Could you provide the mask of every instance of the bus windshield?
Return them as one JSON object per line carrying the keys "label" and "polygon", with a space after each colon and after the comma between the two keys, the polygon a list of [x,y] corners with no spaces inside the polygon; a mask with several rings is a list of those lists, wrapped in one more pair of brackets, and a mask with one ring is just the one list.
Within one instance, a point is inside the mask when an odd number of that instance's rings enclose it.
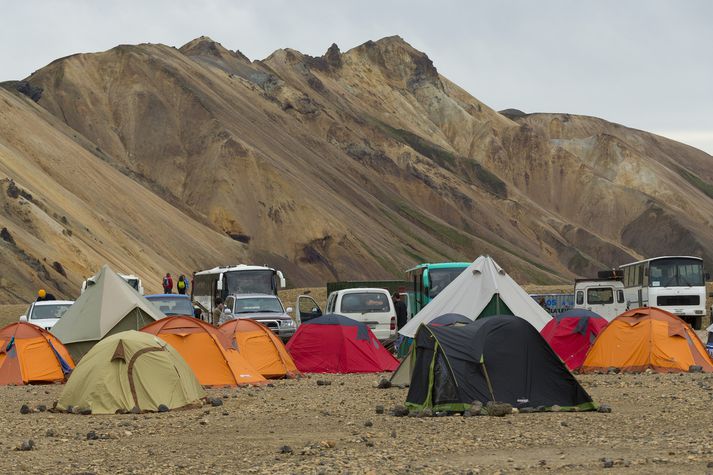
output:
{"label": "bus windshield", "polygon": [[230,271],[225,273],[228,294],[276,294],[276,289],[274,279],[274,270],[252,270]]}
{"label": "bus windshield", "polygon": [[651,287],[680,287],[705,286],[702,262],[696,259],[680,258],[672,258],[668,259],[658,259],[650,262],[649,281]]}
{"label": "bus windshield", "polygon": [[458,267],[456,268],[441,268],[435,269],[433,268],[429,269],[429,275],[430,283],[429,294],[430,300],[434,298],[448,285],[465,270],[465,267]]}

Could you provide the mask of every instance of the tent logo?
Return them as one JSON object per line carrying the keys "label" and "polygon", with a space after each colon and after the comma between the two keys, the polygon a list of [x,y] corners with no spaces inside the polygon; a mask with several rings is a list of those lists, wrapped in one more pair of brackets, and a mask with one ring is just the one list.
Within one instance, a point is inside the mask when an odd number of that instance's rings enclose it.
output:
{"label": "tent logo", "polygon": [[517,403],[522,404],[530,402],[528,398],[518,398],[517,401]]}

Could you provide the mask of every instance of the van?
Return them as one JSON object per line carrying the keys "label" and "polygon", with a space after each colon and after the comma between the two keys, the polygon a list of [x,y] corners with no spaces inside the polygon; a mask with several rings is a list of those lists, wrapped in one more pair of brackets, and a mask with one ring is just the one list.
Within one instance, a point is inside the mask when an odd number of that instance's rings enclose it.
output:
{"label": "van", "polygon": [[328,296],[326,313],[333,313],[346,316],[353,319],[367,324],[376,337],[380,340],[385,340],[396,336],[396,313],[391,296],[388,290],[379,288],[353,288],[334,291]]}
{"label": "van", "polygon": [[575,282],[575,295],[574,308],[580,308],[592,311],[609,321],[628,310],[628,306],[625,300],[624,293],[624,286],[621,280],[617,279],[577,279]]}

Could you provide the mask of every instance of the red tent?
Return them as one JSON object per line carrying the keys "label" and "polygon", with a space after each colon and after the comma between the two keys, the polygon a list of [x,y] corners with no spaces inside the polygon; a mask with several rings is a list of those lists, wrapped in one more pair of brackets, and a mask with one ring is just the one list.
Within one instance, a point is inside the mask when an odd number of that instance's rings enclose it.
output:
{"label": "red tent", "polygon": [[574,309],[562,313],[556,316],[541,330],[541,334],[559,356],[566,364],[570,370],[575,370],[581,367],[590,348],[599,334],[607,325],[608,321],[594,312],[582,309]]}
{"label": "red tent", "polygon": [[398,367],[399,363],[383,346],[365,324],[340,315],[330,314],[307,321],[302,324],[286,346],[299,370],[306,373],[358,373],[392,371]]}

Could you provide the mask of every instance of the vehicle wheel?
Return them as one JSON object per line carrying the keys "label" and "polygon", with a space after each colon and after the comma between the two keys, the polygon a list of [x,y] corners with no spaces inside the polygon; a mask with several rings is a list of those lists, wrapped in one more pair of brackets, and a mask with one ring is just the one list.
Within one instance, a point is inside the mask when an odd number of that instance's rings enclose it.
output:
{"label": "vehicle wheel", "polygon": [[702,327],[702,317],[694,317],[692,320],[692,326],[694,330],[700,330]]}

